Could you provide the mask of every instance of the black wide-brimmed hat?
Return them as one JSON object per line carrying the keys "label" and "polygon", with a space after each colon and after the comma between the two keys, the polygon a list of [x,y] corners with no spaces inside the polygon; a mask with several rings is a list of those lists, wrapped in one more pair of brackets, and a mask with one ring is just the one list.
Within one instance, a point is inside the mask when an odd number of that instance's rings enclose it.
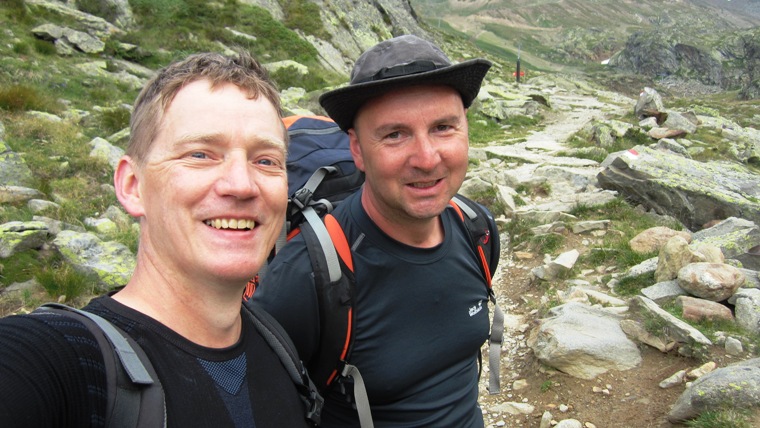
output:
{"label": "black wide-brimmed hat", "polygon": [[405,35],[381,42],[363,53],[356,62],[352,71],[350,83],[346,86],[325,93],[319,98],[319,102],[333,120],[345,131],[353,127],[354,118],[359,108],[368,100],[400,87],[415,85],[445,85],[456,89],[461,95],[465,108],[469,107],[478,94],[482,82],[492,63],[484,59],[475,59],[453,64],[442,50],[430,42],[413,35]]}

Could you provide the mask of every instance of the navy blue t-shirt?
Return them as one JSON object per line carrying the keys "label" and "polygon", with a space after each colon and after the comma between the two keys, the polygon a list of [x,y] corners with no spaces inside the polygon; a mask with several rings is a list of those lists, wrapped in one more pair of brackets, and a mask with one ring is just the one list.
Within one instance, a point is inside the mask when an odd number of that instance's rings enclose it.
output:
{"label": "navy blue t-shirt", "polygon": [[[356,279],[355,332],[354,347],[348,361],[359,369],[366,384],[375,426],[436,426],[483,427],[482,413],[478,405],[478,351],[487,338],[489,331],[486,284],[465,227],[452,209],[446,209],[441,216],[445,241],[434,248],[415,248],[398,242],[389,237],[372,222],[362,207],[360,191],[348,198],[333,213],[343,227],[353,252]],[[254,301],[262,306],[280,322],[292,338],[307,366],[316,354],[320,336],[318,303],[308,255],[302,238],[296,236],[278,253],[254,295]],[[323,427],[358,427],[358,416],[350,401],[350,384],[345,395],[336,387],[327,393],[323,417]]]}

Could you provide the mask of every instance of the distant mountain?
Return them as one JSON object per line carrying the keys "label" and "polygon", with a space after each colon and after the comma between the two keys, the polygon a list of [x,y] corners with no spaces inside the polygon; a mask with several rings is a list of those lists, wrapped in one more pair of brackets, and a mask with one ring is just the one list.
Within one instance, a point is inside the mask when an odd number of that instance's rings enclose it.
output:
{"label": "distant mountain", "polygon": [[529,1],[507,0],[411,0],[419,16],[433,26],[448,25],[454,30],[465,34],[483,48],[494,52],[504,50],[515,55],[519,52],[537,68],[556,69],[563,65],[581,65],[603,61],[623,49],[629,37],[637,31],[655,31],[679,41],[687,41],[699,48],[712,49],[727,34],[760,26],[760,0],[646,0],[642,1],[596,0],[545,0]]}

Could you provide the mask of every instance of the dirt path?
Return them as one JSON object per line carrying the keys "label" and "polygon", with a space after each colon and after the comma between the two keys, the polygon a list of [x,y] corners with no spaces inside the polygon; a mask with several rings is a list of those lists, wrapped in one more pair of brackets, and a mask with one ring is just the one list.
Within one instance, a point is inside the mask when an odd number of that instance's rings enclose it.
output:
{"label": "dirt path", "polygon": [[[682,386],[665,390],[658,386],[661,381],[681,369],[693,367],[696,362],[675,356],[664,354],[646,346],[641,346],[642,362],[639,367],[625,372],[608,372],[590,381],[575,378],[542,365],[535,357],[528,344],[528,339],[537,317],[537,310],[551,297],[547,295],[548,285],[534,282],[530,270],[543,262],[543,254],[532,254],[532,258],[517,260],[512,252],[505,248],[494,284],[498,302],[506,314],[505,335],[501,358],[502,393],[490,396],[486,391],[487,375],[481,379],[481,402],[487,427],[539,427],[543,413],[549,411],[555,420],[576,419],[587,427],[608,428],[665,428],[674,427],[664,419],[671,407],[682,391]],[[555,88],[548,89],[552,110],[542,129],[534,133],[524,141],[513,145],[487,148],[505,155],[529,160],[534,165],[559,164],[568,166],[599,169],[598,163],[557,157],[553,154],[566,148],[564,142],[594,118],[622,116],[634,101],[621,97],[603,97],[616,100],[612,103],[601,102],[598,94],[580,95]],[[556,254],[574,248],[585,254],[588,249],[581,238],[568,234],[565,240],[565,247]],[[597,275],[591,274],[581,279],[594,283]]]}

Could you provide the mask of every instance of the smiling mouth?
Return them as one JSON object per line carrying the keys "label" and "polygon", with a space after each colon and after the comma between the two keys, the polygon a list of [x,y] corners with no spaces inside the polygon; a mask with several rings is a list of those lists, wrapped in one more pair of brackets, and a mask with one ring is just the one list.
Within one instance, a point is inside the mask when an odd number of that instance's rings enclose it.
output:
{"label": "smiling mouth", "polygon": [[436,180],[432,181],[424,182],[419,182],[411,183],[410,186],[416,188],[427,188],[432,187],[437,184],[440,180]]}
{"label": "smiling mouth", "polygon": [[241,230],[249,230],[253,229],[255,225],[255,221],[248,219],[210,219],[204,221],[205,225],[218,229]]}

